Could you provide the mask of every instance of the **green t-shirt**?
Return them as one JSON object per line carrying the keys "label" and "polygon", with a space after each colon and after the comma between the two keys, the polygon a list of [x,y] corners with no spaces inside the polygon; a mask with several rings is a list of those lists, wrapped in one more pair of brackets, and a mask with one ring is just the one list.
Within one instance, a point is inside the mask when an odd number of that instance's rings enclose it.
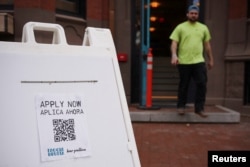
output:
{"label": "green t-shirt", "polygon": [[207,26],[199,22],[197,22],[193,24],[187,21],[178,25],[174,30],[170,36],[170,39],[178,42],[178,48],[177,53],[179,61],[179,64],[194,64],[202,62],[204,62],[203,50],[203,46],[204,42],[211,40],[211,36]]}

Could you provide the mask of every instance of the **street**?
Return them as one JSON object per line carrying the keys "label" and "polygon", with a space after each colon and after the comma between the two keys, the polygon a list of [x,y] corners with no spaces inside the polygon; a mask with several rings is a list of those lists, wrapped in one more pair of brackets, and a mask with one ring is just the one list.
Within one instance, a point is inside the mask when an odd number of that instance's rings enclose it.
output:
{"label": "street", "polygon": [[133,127],[136,141],[141,164],[142,167],[207,167],[207,155],[209,150],[219,150],[223,151],[230,150],[250,150],[250,116],[241,116],[241,122],[236,124],[202,124],[170,123],[133,123]]}

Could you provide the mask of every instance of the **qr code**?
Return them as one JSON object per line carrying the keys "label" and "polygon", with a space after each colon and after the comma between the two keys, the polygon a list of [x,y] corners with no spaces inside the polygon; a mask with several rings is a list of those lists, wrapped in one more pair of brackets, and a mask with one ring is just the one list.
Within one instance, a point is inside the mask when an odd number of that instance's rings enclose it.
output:
{"label": "qr code", "polygon": [[76,140],[75,130],[74,129],[75,125],[74,123],[74,119],[70,119],[66,120],[62,119],[53,119],[53,124],[54,140],[56,142],[69,141]]}

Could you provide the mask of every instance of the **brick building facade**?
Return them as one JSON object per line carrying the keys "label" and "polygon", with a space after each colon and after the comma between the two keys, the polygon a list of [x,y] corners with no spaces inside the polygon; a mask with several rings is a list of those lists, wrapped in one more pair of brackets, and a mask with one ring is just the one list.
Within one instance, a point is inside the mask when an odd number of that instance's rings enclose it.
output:
{"label": "brick building facade", "polygon": [[[132,10],[135,4],[134,1],[120,0],[87,0],[81,1],[43,0],[0,0],[0,13],[9,14],[9,18],[13,16],[13,24],[8,27],[13,26],[14,32],[10,33],[4,31],[0,33],[0,40],[7,41],[21,41],[22,32],[22,28],[25,23],[29,21],[33,21],[55,23],[62,25],[65,30],[67,40],[69,44],[78,45],[82,44],[84,33],[84,29],[88,26],[93,27],[110,28],[113,36],[116,47],[118,53],[126,53],[128,56],[128,61],[120,64],[126,95],[129,103],[131,102],[131,97],[135,92],[130,91],[133,86],[132,82],[133,78],[131,76],[132,56],[140,56],[133,52],[132,48],[134,36],[133,28],[135,21]],[[245,0],[203,0],[204,6],[204,21],[211,30],[212,38],[212,44],[215,60],[215,66],[213,70],[209,72],[209,76],[207,100],[207,104],[219,104],[240,111],[250,111],[250,83],[249,79],[250,59],[250,33],[250,27],[249,20],[250,14],[249,1]],[[37,40],[43,42],[48,42],[48,36],[38,34]],[[69,2],[69,5],[65,4],[65,2]],[[78,3],[75,7],[74,2]]]}

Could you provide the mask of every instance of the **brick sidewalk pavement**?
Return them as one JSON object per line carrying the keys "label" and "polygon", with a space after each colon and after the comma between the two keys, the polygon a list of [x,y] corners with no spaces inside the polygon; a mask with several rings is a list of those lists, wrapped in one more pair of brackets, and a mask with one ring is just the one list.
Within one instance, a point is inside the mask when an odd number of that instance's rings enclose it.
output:
{"label": "brick sidewalk pavement", "polygon": [[142,167],[207,167],[207,154],[209,150],[250,150],[250,116],[246,116],[241,118],[241,122],[236,124],[191,124],[163,123],[133,123],[133,127],[136,141],[141,164]]}

